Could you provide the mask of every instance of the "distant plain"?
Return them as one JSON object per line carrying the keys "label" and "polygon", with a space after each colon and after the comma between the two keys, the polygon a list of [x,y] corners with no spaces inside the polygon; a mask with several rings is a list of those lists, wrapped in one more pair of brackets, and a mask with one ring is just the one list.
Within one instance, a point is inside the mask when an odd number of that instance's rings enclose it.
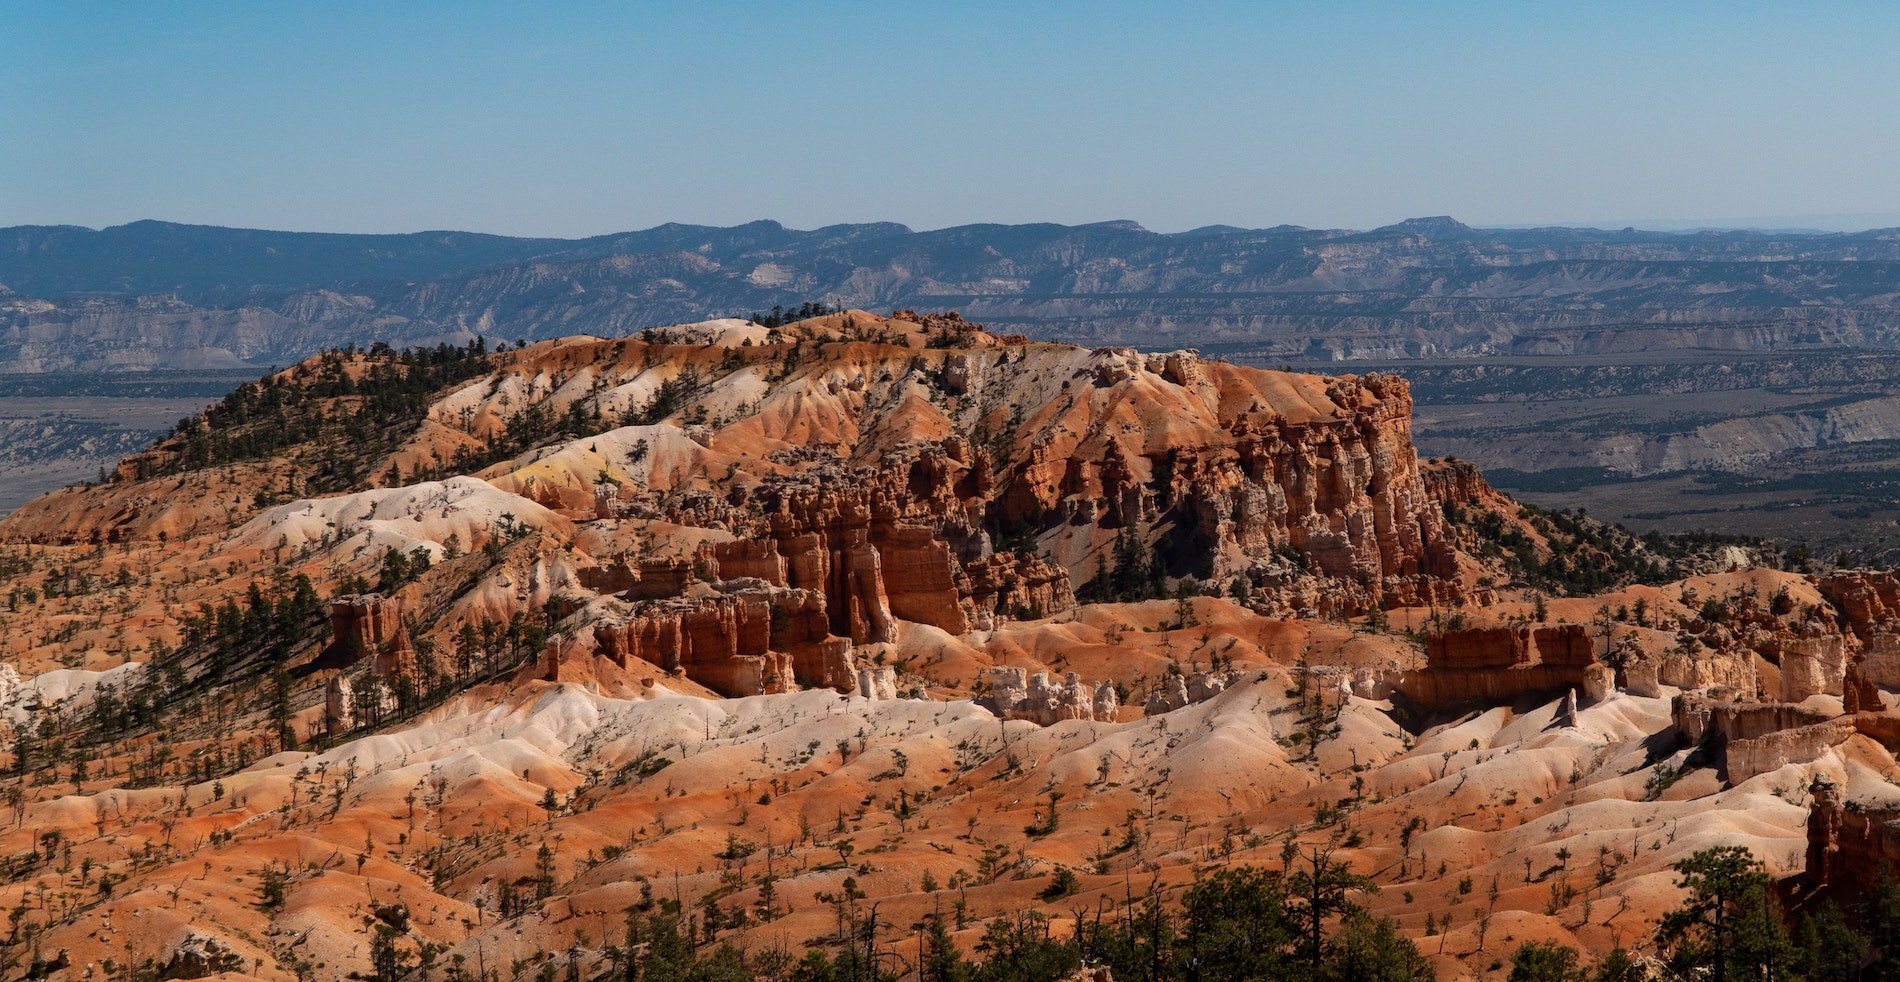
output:
{"label": "distant plain", "polygon": [[1482,359],[1327,366],[1330,371],[1391,371],[1411,379],[1416,403],[1414,438],[1422,456],[1457,456],[1478,464],[1494,486],[1544,508],[1578,508],[1636,531],[1682,532],[1699,530],[1804,543],[1819,557],[1888,562],[1900,556],[1900,362],[1888,353],[1839,351],[1823,353],[1684,352],[1623,357]]}
{"label": "distant plain", "polygon": [[102,470],[109,472],[124,456],[143,450],[179,420],[197,414],[231,388],[258,373],[218,372],[7,376],[0,377],[0,487],[0,517],[32,498],[66,485],[98,480]]}

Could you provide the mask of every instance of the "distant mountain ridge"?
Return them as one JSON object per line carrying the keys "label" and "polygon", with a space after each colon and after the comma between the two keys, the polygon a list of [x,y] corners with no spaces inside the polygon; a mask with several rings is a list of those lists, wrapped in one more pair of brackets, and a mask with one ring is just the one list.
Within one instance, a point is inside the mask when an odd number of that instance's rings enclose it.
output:
{"label": "distant mountain ridge", "polygon": [[674,224],[583,239],[516,238],[463,232],[364,235],[246,230],[143,221],[96,231],[64,225],[0,228],[0,329],[0,372],[238,366],[289,362],[329,344],[424,343],[479,334],[512,339],[583,333],[611,334],[822,299],[864,309],[956,309],[997,329],[1097,345],[1190,346],[1265,359],[1330,361],[1500,354],[1576,354],[1679,348],[1734,350],[1900,346],[1900,230],[1818,234],[1574,229],[1479,229],[1440,215],[1366,231],[1211,226],[1180,233],[1155,233],[1127,220],[1084,225],[974,225],[920,232],[890,222],[795,230],[767,220],[726,228]]}
{"label": "distant mountain ridge", "polygon": [[22,226],[0,229],[0,280],[22,293],[49,298],[174,293],[195,304],[216,306],[279,293],[353,284],[427,280],[531,261],[589,258],[624,253],[663,252],[698,249],[707,233],[718,233],[725,249],[780,249],[867,233],[910,232],[899,225],[862,225],[798,232],[766,220],[724,230],[669,224],[642,231],[581,239],[525,238],[455,231],[429,231],[401,234],[312,233],[225,228],[145,220],[95,231],[73,226]]}

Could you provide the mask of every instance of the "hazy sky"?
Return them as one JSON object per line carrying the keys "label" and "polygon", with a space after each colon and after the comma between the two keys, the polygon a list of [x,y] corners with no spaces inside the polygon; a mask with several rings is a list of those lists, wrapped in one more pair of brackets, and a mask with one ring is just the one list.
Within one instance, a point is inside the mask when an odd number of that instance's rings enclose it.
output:
{"label": "hazy sky", "polygon": [[1208,224],[1370,227],[1413,216],[1449,214],[1474,224],[1597,222],[1897,224],[1900,211],[1900,5],[1791,3],[1028,3],[105,3],[0,1],[0,222],[102,226],[141,219],[308,230],[405,231],[436,228],[572,236],[682,222],[726,225],[766,217],[797,227],[880,219],[926,228],[977,222],[1134,220],[1166,232]]}

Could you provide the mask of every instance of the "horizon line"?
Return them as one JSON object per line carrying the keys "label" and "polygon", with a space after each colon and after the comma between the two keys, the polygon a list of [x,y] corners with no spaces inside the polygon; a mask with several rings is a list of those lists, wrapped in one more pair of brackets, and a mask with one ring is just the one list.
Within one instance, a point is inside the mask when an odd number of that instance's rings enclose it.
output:
{"label": "horizon line", "polygon": [[1258,233],[1278,230],[1362,234],[1418,223],[1448,220],[1472,230],[1521,231],[1556,229],[1616,233],[1635,231],[1668,234],[1692,234],[1702,232],[1751,232],[1767,234],[1820,235],[1869,233],[1900,227],[1900,212],[1869,212],[1747,217],[1715,220],[1701,219],[1586,220],[1543,222],[1466,222],[1448,215],[1421,215],[1367,228],[1301,225],[1289,222],[1268,226],[1249,226],[1215,223],[1171,231],[1154,230],[1136,220],[1123,218],[1074,223],[1050,221],[977,221],[920,229],[903,222],[880,220],[830,223],[802,229],[768,217],[724,225],[671,220],[647,226],[580,235],[546,235],[483,231],[470,228],[424,228],[405,231],[341,231],[280,228],[179,221],[149,217],[98,227],[72,223],[19,223],[5,229],[73,229],[99,233],[148,224],[219,230],[301,235],[398,237],[437,234],[457,234],[520,240],[538,239],[573,242],[653,231],[672,226],[725,231],[765,223],[793,233],[890,225],[912,235],[986,226],[1010,228],[1044,226],[1077,229],[1105,226],[1124,226],[1162,236],[1228,232]]}

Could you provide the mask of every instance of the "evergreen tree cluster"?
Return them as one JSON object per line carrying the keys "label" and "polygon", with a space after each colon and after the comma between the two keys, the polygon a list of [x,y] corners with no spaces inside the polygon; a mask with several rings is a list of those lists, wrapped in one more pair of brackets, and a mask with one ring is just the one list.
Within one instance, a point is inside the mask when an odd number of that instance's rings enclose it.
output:
{"label": "evergreen tree cluster", "polygon": [[[101,685],[84,711],[67,718],[56,713],[43,715],[37,728],[19,727],[12,748],[12,770],[19,776],[72,763],[71,750],[96,746],[164,725],[195,698],[219,686],[247,679],[268,680],[270,686],[259,694],[281,748],[288,749],[298,743],[292,728],[291,683],[285,667],[295,651],[321,642],[330,632],[325,607],[307,576],[299,576],[276,591],[266,592],[253,583],[243,604],[231,600],[185,618],[183,643],[176,649],[154,642],[147,668],[124,683]],[[163,756],[143,755],[127,772],[126,787],[153,785],[163,779],[170,752],[161,740],[151,748]],[[204,757],[200,779],[211,780],[225,761]],[[75,766],[83,773],[83,752]]]}
{"label": "evergreen tree cluster", "polygon": [[278,456],[290,448],[317,442],[328,450],[324,465],[313,482],[320,491],[353,488],[362,479],[364,462],[388,450],[424,417],[434,393],[490,370],[487,344],[481,337],[465,346],[439,345],[434,348],[394,351],[380,343],[363,352],[353,347],[324,351],[315,363],[240,386],[199,417],[181,419],[158,447],[174,451],[161,466],[140,458],[140,478]]}
{"label": "evergreen tree cluster", "polygon": [[[746,951],[718,937],[730,919],[714,900],[697,916],[684,913],[678,902],[645,900],[629,912],[624,944],[610,947],[611,979],[638,982],[772,979],[793,982],[892,982],[905,977],[927,982],[1057,982],[1086,965],[1108,967],[1115,978],[1161,982],[1211,982],[1250,979],[1296,982],[1415,982],[1435,978],[1429,963],[1389,920],[1371,918],[1348,898],[1353,891],[1375,889],[1368,880],[1322,854],[1285,876],[1245,865],[1219,870],[1189,888],[1180,911],[1169,911],[1157,890],[1119,906],[1082,913],[1076,932],[1058,935],[1047,915],[1030,910],[989,921],[971,959],[952,940],[952,915],[942,911],[925,917],[920,945],[899,950],[878,938],[889,925],[848,878],[842,891],[821,897],[837,909],[837,932],[796,959],[784,950]],[[953,919],[962,927],[961,904]]]}
{"label": "evergreen tree cluster", "polygon": [[324,605],[308,576],[300,575],[283,591],[275,596],[266,595],[255,581],[250,586],[243,606],[232,600],[184,619],[183,653],[202,655],[204,681],[213,684],[229,680],[233,670],[250,663],[259,655],[271,666],[282,666],[295,650],[318,639],[328,626]]}
{"label": "evergreen tree cluster", "polygon": [[564,414],[556,415],[543,401],[525,405],[507,417],[502,431],[479,448],[463,445],[451,462],[451,469],[459,473],[477,471],[553,440],[583,438],[620,426],[656,424],[683,410],[706,391],[708,384],[697,371],[688,368],[675,377],[662,382],[648,401],[616,416],[607,415],[590,399],[575,400]]}
{"label": "evergreen tree cluster", "polygon": [[[1790,921],[1778,902],[1773,879],[1745,846],[1723,846],[1702,850],[1674,864],[1678,886],[1686,891],[1683,901],[1660,920],[1653,939],[1665,980],[1775,980],[1779,982],[1892,982],[1900,979],[1900,885],[1883,873],[1868,895],[1848,911],[1827,900]],[[1654,978],[1620,949],[1607,953],[1591,971],[1584,968],[1578,951],[1558,943],[1538,942],[1521,945],[1513,955],[1510,982],[1649,982]]]}
{"label": "evergreen tree cluster", "polygon": [[[518,668],[539,654],[549,634],[550,613],[545,609],[532,615],[517,610],[505,623],[484,616],[478,624],[464,623],[450,641],[450,649],[439,656],[434,641],[425,637],[414,637],[415,675],[399,674],[386,677],[367,670],[352,676],[352,711],[358,729],[371,729],[410,718],[443,702],[469,686]],[[388,555],[402,556],[392,549]],[[344,735],[331,732],[332,739]]]}
{"label": "evergreen tree cluster", "polygon": [[776,328],[800,321],[844,312],[843,305],[829,305],[822,301],[814,302],[808,301],[795,308],[789,308],[775,304],[770,313],[753,312],[748,318],[750,322],[768,328]]}
{"label": "evergreen tree cluster", "polygon": [[1446,501],[1440,505],[1448,525],[1466,539],[1462,545],[1482,558],[1501,561],[1513,582],[1559,596],[1586,596],[1618,589],[1632,584],[1659,585],[1684,575],[1677,569],[1677,563],[1728,545],[1760,546],[1761,542],[1743,537],[1701,533],[1634,535],[1621,526],[1595,520],[1582,511],[1547,511],[1531,505],[1520,505],[1516,517],[1542,538],[1547,555],[1540,557],[1537,538],[1489,508],[1466,508]]}
{"label": "evergreen tree cluster", "polygon": [[1137,529],[1126,525],[1118,534],[1113,546],[1106,554],[1098,553],[1094,574],[1082,590],[1083,599],[1093,602],[1131,602],[1168,597],[1167,564],[1157,549],[1148,549]]}
{"label": "evergreen tree cluster", "polygon": [[[747,923],[742,908],[722,909],[717,893],[706,896],[691,913],[677,900],[655,900],[649,883],[628,913],[620,943],[606,946],[607,972],[590,977],[615,982],[899,982],[1058,982],[1087,967],[1107,968],[1114,978],[1152,982],[1428,982],[1437,976],[1427,957],[1387,919],[1371,917],[1351,897],[1378,888],[1322,851],[1295,857],[1283,873],[1239,864],[1199,878],[1170,906],[1158,886],[1121,904],[1079,909],[1074,932],[1056,932],[1048,915],[1028,909],[992,919],[969,955],[957,946],[952,932],[965,926],[964,904],[925,915],[914,943],[893,944],[880,937],[891,925],[848,877],[840,891],[819,894],[835,910],[838,930],[797,955],[781,947],[748,949],[721,935]],[[1652,941],[1660,976],[1619,946],[1586,965],[1582,952],[1557,942],[1524,942],[1510,954],[1509,982],[1660,982],[1676,980],[1809,982],[1900,979],[1900,886],[1886,879],[1850,913],[1826,904],[1786,929],[1770,877],[1745,847],[1708,848],[1674,864],[1685,898],[1660,921]],[[533,898],[521,890],[504,907],[504,916],[527,916],[554,892],[551,856],[544,846]],[[476,982],[465,964],[455,963],[445,973],[450,982]],[[553,958],[547,958],[543,975],[559,974]]]}
{"label": "evergreen tree cluster", "polygon": [[687,404],[705,391],[706,386],[697,372],[689,368],[673,378],[663,381],[648,402],[641,406],[629,409],[622,421],[624,425],[640,426],[657,424],[683,409]]}

